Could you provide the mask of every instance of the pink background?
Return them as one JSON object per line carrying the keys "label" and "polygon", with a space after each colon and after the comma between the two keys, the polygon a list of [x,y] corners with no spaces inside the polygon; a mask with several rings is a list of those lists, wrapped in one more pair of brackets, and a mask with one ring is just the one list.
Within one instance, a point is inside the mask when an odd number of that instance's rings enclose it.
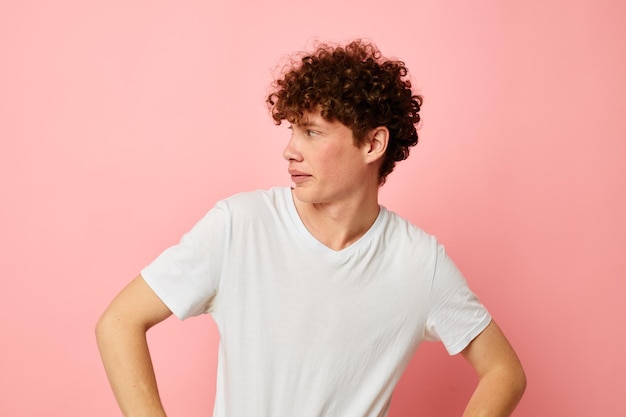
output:
{"label": "pink background", "polygon": [[[106,416],[119,415],[97,354],[93,333],[94,322],[116,292],[165,247],[173,243],[218,199],[239,191],[289,184],[281,152],[288,134],[271,123],[263,103],[274,65],[287,53],[309,46],[313,39],[338,40],[371,37],[387,55],[404,58],[425,98],[421,141],[410,159],[399,166],[383,189],[381,202],[439,237],[511,339],[525,365],[530,382],[516,416],[626,416],[625,304],[626,284],[626,116],[626,3],[618,0],[542,1],[354,1],[321,0],[316,2],[219,0],[207,1],[53,1],[0,2],[0,280],[0,416]],[[207,315],[182,324],[172,318],[149,334],[163,398],[171,416],[209,416],[212,409],[217,339],[214,323]],[[449,358],[439,344],[424,344],[396,391],[391,416],[459,416],[475,381],[472,372],[460,357]]]}

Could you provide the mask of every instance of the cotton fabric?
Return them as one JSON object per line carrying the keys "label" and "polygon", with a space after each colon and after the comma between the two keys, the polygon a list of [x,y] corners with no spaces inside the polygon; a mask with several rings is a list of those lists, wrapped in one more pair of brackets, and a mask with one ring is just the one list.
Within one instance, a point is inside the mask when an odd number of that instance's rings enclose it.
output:
{"label": "cotton fabric", "polygon": [[373,226],[357,241],[341,251],[333,251],[314,238],[299,218],[290,189],[285,187],[239,194],[219,202],[174,246],[166,250],[141,272],[143,278],[179,319],[206,313],[211,314],[221,332],[214,417],[324,417],[386,417],[392,392],[405,367],[423,340],[441,341],[450,354],[458,353],[487,326],[492,317],[472,292],[460,272],[434,237],[382,206]]}

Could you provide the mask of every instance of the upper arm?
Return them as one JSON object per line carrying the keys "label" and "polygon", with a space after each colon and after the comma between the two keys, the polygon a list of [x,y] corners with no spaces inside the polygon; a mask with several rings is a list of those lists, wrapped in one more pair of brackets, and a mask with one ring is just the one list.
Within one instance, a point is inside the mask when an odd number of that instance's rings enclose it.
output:
{"label": "upper arm", "polygon": [[525,385],[525,378],[522,366],[518,357],[514,350],[497,324],[492,320],[488,326],[461,352],[462,356],[466,359],[475,370],[480,378],[493,371],[502,372],[511,378],[518,381],[521,385]]}
{"label": "upper arm", "polygon": [[120,292],[112,301],[101,318],[99,323],[110,320],[119,324],[138,326],[146,330],[169,317],[172,313],[164,303],[148,285],[140,274],[124,288]]}

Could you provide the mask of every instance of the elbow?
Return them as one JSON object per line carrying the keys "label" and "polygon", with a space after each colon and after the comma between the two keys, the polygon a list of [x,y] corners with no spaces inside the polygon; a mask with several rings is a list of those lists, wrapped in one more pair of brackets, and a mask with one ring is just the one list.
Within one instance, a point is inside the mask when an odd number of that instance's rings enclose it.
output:
{"label": "elbow", "polygon": [[527,384],[527,378],[524,370],[520,363],[518,365],[509,370],[509,377],[508,377],[511,396],[516,399],[516,403],[520,401],[526,390]]}
{"label": "elbow", "polygon": [[98,319],[95,326],[95,335],[97,344],[100,349],[109,341],[111,341],[124,336],[120,333],[124,331],[123,327],[124,321],[114,315],[109,307]]}
{"label": "elbow", "polygon": [[480,380],[491,387],[503,398],[507,398],[507,401],[515,407],[519,402],[525,393],[527,385],[527,378],[525,372],[520,363],[516,361],[515,363],[503,364],[497,368],[486,374]]}
{"label": "elbow", "polygon": [[109,323],[109,319],[106,312],[101,316],[100,316],[96,323],[95,328],[95,333],[96,341],[99,347],[100,347],[106,338],[110,327]]}
{"label": "elbow", "polygon": [[522,397],[526,390],[527,384],[527,379],[526,374],[520,364],[517,374],[515,388],[518,394],[520,399]]}
{"label": "elbow", "polygon": [[144,338],[149,327],[146,323],[126,314],[110,306],[97,321],[95,327],[95,335],[98,346],[101,350],[107,346],[119,343],[122,340],[139,340],[136,338]]}

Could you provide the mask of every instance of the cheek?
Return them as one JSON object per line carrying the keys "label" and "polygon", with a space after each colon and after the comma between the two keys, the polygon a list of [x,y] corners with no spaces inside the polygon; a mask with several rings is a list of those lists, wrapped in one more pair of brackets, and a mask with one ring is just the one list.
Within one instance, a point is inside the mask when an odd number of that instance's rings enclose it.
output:
{"label": "cheek", "polygon": [[362,167],[360,163],[360,155],[355,149],[343,149],[333,148],[335,149],[330,149],[321,156],[320,162],[325,172],[332,175],[332,180],[340,183],[351,182],[356,177],[358,177]]}
{"label": "cheek", "polygon": [[327,146],[322,148],[316,149],[315,156],[315,165],[318,170],[327,171],[333,170],[333,168],[336,168],[342,158],[340,150],[335,147]]}

